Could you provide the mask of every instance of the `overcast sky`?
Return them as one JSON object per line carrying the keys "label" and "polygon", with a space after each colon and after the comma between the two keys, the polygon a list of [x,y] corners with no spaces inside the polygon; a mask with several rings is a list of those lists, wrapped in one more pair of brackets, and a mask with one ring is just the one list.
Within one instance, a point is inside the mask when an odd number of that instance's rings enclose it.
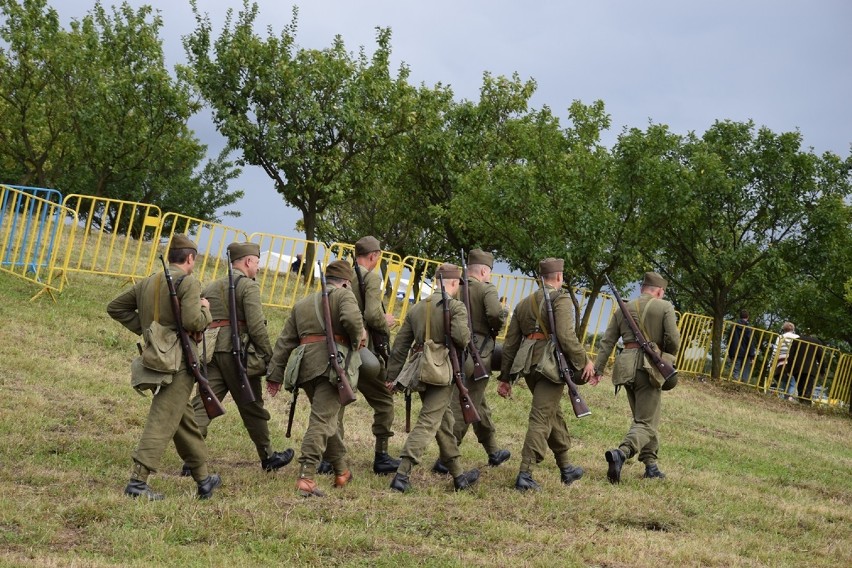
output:
{"label": "overcast sky", "polygon": [[[674,133],[705,132],[716,119],[750,120],[777,133],[800,129],[806,148],[849,156],[852,134],[852,0],[719,0],[701,3],[680,0],[492,1],[313,0],[299,3],[298,45],[308,48],[326,48],[339,33],[351,52],[362,46],[373,53],[376,26],[392,28],[393,68],[403,61],[410,67],[412,84],[449,83],[458,99],[477,100],[483,72],[536,79],[538,87],[532,107],[547,105],[565,121],[569,104],[577,98],[587,104],[602,99],[614,125],[605,140],[610,145],[623,127],[645,128],[649,121],[667,124]],[[238,205],[244,216],[223,221],[246,231],[296,236],[295,224],[301,214],[286,206],[261,168],[247,167],[234,185],[248,194]],[[128,0],[131,6],[151,5],[162,14],[165,61],[170,68],[186,60],[180,37],[193,31],[195,24],[188,0]],[[290,21],[293,1],[259,0],[259,21],[277,33]],[[191,126],[215,156],[224,143],[207,111],[192,119]],[[217,38],[227,9],[241,10],[243,0],[197,0],[200,10],[209,14]],[[94,4],[93,0],[49,0],[65,21],[83,17]],[[104,1],[106,7],[120,2]]]}

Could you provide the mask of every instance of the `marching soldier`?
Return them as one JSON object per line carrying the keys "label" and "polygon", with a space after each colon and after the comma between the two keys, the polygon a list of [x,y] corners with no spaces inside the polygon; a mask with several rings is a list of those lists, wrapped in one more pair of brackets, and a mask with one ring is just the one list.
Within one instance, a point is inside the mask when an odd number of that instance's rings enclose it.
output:
{"label": "marching soldier", "polygon": [[[315,292],[296,303],[274,347],[267,380],[267,390],[273,398],[279,391],[284,381],[288,390],[300,388],[306,392],[311,404],[311,411],[307,430],[304,435],[299,459],[300,467],[296,488],[302,496],[324,496],[312,477],[324,453],[333,468],[335,487],[344,487],[352,478],[346,459],[346,450],[338,424],[338,414],[341,408],[336,382],[337,378],[329,360],[321,292]],[[338,350],[345,356],[347,371],[350,363],[354,369],[361,362],[352,356],[366,341],[362,317],[351,288],[355,275],[352,266],[342,259],[329,264],[326,271],[329,306],[334,337]]]}
{"label": "marching soldier", "polygon": [[[532,467],[542,461],[548,448],[554,455],[562,483],[569,485],[583,476],[583,469],[569,463],[570,436],[561,407],[561,401],[565,385],[560,376],[553,380],[536,371],[537,364],[545,357],[554,356],[545,349],[549,340],[549,334],[554,333],[566,357],[573,367],[582,370],[582,383],[594,377],[594,367],[574,331],[573,305],[569,297],[562,292],[564,260],[549,257],[540,262],[539,271],[545,287],[522,300],[514,310],[504,346],[498,394],[505,398],[511,397],[512,383],[519,375],[524,377],[532,396],[532,402],[527,431],[522,451],[520,469],[514,486],[518,491],[539,490],[540,486],[532,478]],[[549,329],[544,293],[551,295],[556,330]]]}
{"label": "marching soldier", "polygon": [[[407,381],[400,382],[401,375],[412,368],[413,361],[419,361],[421,365],[433,364],[444,369],[450,369],[449,353],[443,345],[446,331],[444,325],[443,300],[440,292],[435,292],[427,299],[419,302],[410,309],[402,326],[396,337],[388,367],[388,381],[399,388],[411,388],[419,392],[422,406],[415,425],[408,436],[402,450],[400,464],[390,486],[394,491],[405,492],[410,489],[409,475],[414,466],[420,463],[423,454],[432,439],[437,439],[440,453],[439,458],[453,477],[455,491],[467,489],[477,481],[480,472],[476,469],[464,472],[459,460],[460,454],[453,430],[453,411],[449,408],[454,388],[451,374],[444,373],[441,377],[430,377],[426,384],[426,377],[418,371],[414,374],[419,387]],[[461,275],[459,268],[452,264],[443,264],[437,270],[433,284],[433,289],[437,284],[439,277],[443,277],[451,321],[451,338],[460,354],[471,338],[463,303],[450,297],[458,292]],[[427,359],[427,353],[432,354],[432,347],[436,353],[434,359]]]}
{"label": "marching soldier", "polygon": [[[140,440],[132,455],[133,463],[130,481],[124,491],[125,495],[153,500],[162,500],[164,495],[154,492],[147,483],[149,475],[157,472],[166,446],[172,441],[197,484],[197,497],[207,500],[221,483],[220,476],[208,473],[206,444],[196,423],[190,399],[195,383],[194,376],[187,370],[187,363],[182,353],[177,358],[179,367],[167,375],[171,382],[161,384],[156,388]],[[165,274],[160,271],[142,280],[110,302],[107,309],[109,315],[138,336],[151,328],[153,322],[176,333],[177,327]],[[173,279],[180,307],[182,326],[190,336],[199,335],[211,321],[209,303],[201,295],[201,283],[192,275],[197,255],[197,245],[184,235],[178,234],[172,238],[168,251],[169,271]],[[190,348],[197,351],[197,347],[191,342]]]}
{"label": "marching soldier", "polygon": [[[472,339],[478,350],[486,371],[490,376],[491,368],[491,358],[496,345],[496,338],[505,323],[507,312],[500,302],[496,287],[490,281],[494,258],[493,254],[474,248],[468,255],[467,284],[469,288],[471,329]],[[511,458],[511,453],[506,449],[500,448],[496,440],[496,429],[491,418],[491,410],[485,397],[489,377],[477,379],[473,376],[473,360],[469,354],[465,363],[466,383],[471,401],[481,417],[481,421],[473,424],[473,430],[479,443],[483,446],[488,457],[488,464],[493,467],[498,466]],[[470,428],[463,418],[458,390],[454,389],[453,402],[449,403],[454,415],[454,435],[459,445]],[[438,460],[433,467],[433,471],[442,474],[448,473],[447,467]]]}
{"label": "marching soldier", "polygon": [[[260,252],[258,244],[234,242],[228,246],[235,284],[236,312],[246,368],[251,388],[256,400],[251,402],[243,399],[239,372],[232,353],[232,339],[229,314],[229,279],[227,275],[212,282],[204,288],[203,296],[208,300],[213,321],[207,329],[218,329],[214,346],[207,346],[214,349],[213,359],[207,366],[207,378],[212,390],[221,401],[229,392],[234,399],[246,430],[255,445],[262,469],[266,471],[276,470],[288,464],[294,456],[292,448],[278,453],[272,450],[268,425],[270,414],[264,407],[261,379],[271,358],[272,351],[260,297],[260,286],[255,280],[259,266]],[[196,395],[192,402],[195,412],[195,419],[205,439],[211,419],[207,416],[200,396]]]}
{"label": "marching soldier", "polygon": [[[605,451],[605,457],[608,463],[608,479],[612,484],[620,483],[622,466],[626,460],[638,453],[638,460],[645,464],[644,478],[665,478],[657,466],[658,440],[662,387],[652,383],[647,372],[643,367],[644,353],[621,310],[617,310],[611,318],[601,341],[595,364],[595,369],[603,369],[618,339],[623,338],[624,348],[616,358],[612,376],[613,384],[618,388],[624,386],[633,416],[631,427],[618,448]],[[641,286],[639,299],[626,304],[633,318],[638,324],[647,341],[656,343],[663,352],[677,355],[680,339],[673,304],[663,299],[667,283],[666,279],[654,272],[646,272]]]}

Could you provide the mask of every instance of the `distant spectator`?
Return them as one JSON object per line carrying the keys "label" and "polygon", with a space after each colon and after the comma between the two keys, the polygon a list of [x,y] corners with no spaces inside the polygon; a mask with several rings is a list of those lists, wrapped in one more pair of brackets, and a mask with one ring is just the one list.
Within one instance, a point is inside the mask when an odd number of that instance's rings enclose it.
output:
{"label": "distant spectator", "polygon": [[751,383],[751,371],[754,361],[756,352],[754,344],[752,342],[752,331],[749,321],[749,314],[747,310],[741,310],[740,314],[740,318],[733,327],[728,343],[727,356],[733,363],[733,378],[740,380],[744,378],[746,383]]}
{"label": "distant spectator", "polygon": [[795,325],[787,320],[782,326],[780,336],[773,347],[777,354],[777,360],[774,372],[773,389],[778,388],[782,397],[791,398],[797,395],[796,379],[795,376],[791,374],[787,368],[789,350],[793,340],[799,338],[799,335],[795,333]]}
{"label": "distant spectator", "polygon": [[303,263],[303,255],[300,253],[296,255],[295,260],[291,264],[291,272],[296,274],[300,274]]}
{"label": "distant spectator", "polygon": [[823,343],[817,338],[812,336],[802,336],[792,342],[789,349],[787,360],[788,372],[796,382],[799,400],[801,403],[810,404],[814,387],[822,370],[824,355]]}

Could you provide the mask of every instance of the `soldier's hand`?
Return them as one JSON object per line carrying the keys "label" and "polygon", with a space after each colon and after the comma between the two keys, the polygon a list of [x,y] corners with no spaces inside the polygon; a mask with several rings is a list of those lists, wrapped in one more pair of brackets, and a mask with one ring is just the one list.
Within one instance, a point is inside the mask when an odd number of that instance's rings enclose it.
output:
{"label": "soldier's hand", "polygon": [[368,333],[366,328],[363,328],[361,338],[359,344],[359,349],[364,347],[367,345],[368,339]]}
{"label": "soldier's hand", "polygon": [[589,379],[587,384],[591,385],[592,386],[597,386],[597,385],[603,377],[602,374],[596,373],[593,377]]}
{"label": "soldier's hand", "polygon": [[394,315],[389,313],[385,313],[384,316],[386,320],[387,324],[389,328],[393,328],[396,324],[396,319]]}
{"label": "soldier's hand", "polygon": [[277,382],[273,382],[267,381],[267,392],[270,397],[275,397],[281,389],[282,384]]}
{"label": "soldier's hand", "polygon": [[200,300],[201,305],[202,307],[206,307],[209,311],[210,306],[209,301],[207,298],[203,297]]}
{"label": "soldier's hand", "polygon": [[385,385],[389,392],[393,394],[397,393],[396,392],[394,384],[394,381],[389,381],[385,383]]}
{"label": "soldier's hand", "polygon": [[585,382],[589,382],[594,377],[596,372],[593,361],[587,361],[587,363],[583,369],[582,378]]}
{"label": "soldier's hand", "polygon": [[506,399],[511,398],[512,386],[509,382],[500,381],[498,385],[497,391],[499,396]]}

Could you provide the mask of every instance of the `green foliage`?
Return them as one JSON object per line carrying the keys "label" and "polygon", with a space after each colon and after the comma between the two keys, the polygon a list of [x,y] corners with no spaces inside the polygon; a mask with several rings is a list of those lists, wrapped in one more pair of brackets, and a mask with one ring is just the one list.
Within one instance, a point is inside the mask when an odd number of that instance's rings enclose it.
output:
{"label": "green foliage", "polygon": [[[3,162],[15,182],[59,188],[65,193],[77,193],[152,204],[191,216],[215,220],[217,209],[234,203],[242,194],[227,190],[227,181],[240,173],[223,160],[196,173],[207,150],[187,127],[187,119],[199,109],[187,84],[173,78],[165,66],[159,34],[162,22],[148,5],[134,11],[126,2],[108,12],[98,2],[84,19],[72,22],[69,30],[60,29],[55,11],[42,0],[28,0],[22,5],[12,0],[3,0],[1,6],[6,19],[0,35],[10,46],[0,53],[0,79],[13,87],[0,105]],[[99,219],[97,223],[109,226],[110,219]]]}
{"label": "green foliage", "polygon": [[297,8],[293,9],[292,21],[276,36],[270,29],[265,39],[254,33],[259,8],[245,0],[236,20],[230,10],[220,35],[214,42],[209,18],[200,15],[194,1],[197,29],[183,40],[189,61],[180,73],[195,85],[206,102],[213,108],[216,127],[227,138],[230,148],[241,151],[240,163],[261,166],[285,200],[302,212],[306,239],[315,240],[318,216],[332,206],[349,198],[370,161],[372,153],[407,128],[408,71],[403,65],[395,79],[389,71],[390,30],[378,28],[376,33],[377,49],[369,59],[363,51],[356,57],[346,51],[342,38],[335,37],[330,47],[320,50],[299,48],[296,44]]}

